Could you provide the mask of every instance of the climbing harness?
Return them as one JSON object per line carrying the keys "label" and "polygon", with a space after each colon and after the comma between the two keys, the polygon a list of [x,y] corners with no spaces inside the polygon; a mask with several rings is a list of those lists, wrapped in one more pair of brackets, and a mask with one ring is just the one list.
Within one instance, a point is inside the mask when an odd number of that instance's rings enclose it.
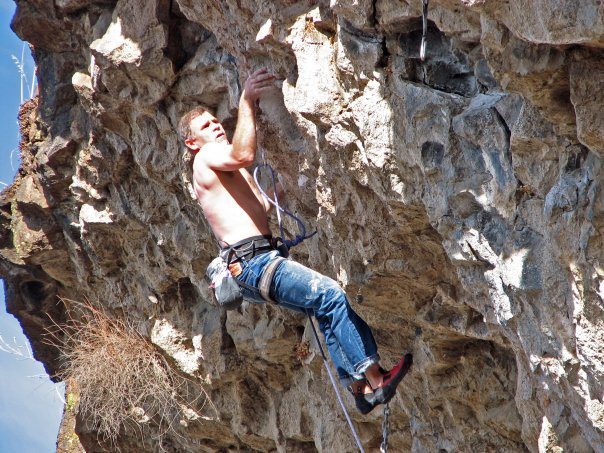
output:
{"label": "climbing harness", "polygon": [[282,257],[277,257],[266,266],[262,274],[258,287],[263,298],[266,300],[275,303],[270,297],[270,286],[275,272],[280,263],[286,259]]}
{"label": "climbing harness", "polygon": [[380,446],[380,453],[387,453],[388,447],[388,441],[390,429],[389,424],[389,419],[390,411],[389,404],[384,405],[383,416],[382,428],[383,436],[383,440]]}
{"label": "climbing harness", "polygon": [[427,21],[428,17],[428,10],[429,0],[422,0],[422,36],[420,50],[420,59],[422,62],[425,61],[427,41],[427,37],[428,23]]}

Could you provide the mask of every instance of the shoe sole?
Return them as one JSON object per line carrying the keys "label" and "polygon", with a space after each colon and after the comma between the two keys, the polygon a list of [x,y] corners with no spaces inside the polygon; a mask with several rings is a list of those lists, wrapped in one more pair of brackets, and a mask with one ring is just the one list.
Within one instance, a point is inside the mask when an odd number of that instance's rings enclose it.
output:
{"label": "shoe sole", "polygon": [[356,406],[359,411],[362,415],[366,415],[372,411],[376,406],[367,401],[367,399],[363,396],[355,396],[355,400]]}

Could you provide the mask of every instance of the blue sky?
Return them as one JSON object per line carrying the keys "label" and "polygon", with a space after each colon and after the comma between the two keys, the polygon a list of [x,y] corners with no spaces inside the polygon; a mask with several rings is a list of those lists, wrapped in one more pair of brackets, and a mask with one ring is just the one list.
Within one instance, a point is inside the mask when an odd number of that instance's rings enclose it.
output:
{"label": "blue sky", "polygon": [[[48,379],[41,364],[31,359],[20,358],[15,355],[0,351],[0,453],[39,453],[54,452],[56,448],[56,438],[62,414],[63,403],[53,383]],[[18,167],[19,159],[16,151],[18,143],[18,130],[16,120],[20,99],[19,73],[11,55],[21,58],[22,43],[9,27],[15,8],[14,1],[0,0],[0,137],[4,138],[0,144],[0,189],[11,182]],[[22,351],[26,353],[26,339],[19,324],[13,316],[6,313],[3,283],[0,286],[0,335],[8,344],[20,346]],[[30,84],[33,65],[27,46],[25,69]],[[63,394],[63,386],[59,385],[58,391]]]}

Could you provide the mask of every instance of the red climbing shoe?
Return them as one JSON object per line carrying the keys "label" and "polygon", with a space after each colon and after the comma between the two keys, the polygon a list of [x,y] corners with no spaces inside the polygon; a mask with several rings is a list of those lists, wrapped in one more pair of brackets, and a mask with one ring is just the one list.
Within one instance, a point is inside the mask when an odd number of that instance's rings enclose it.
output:
{"label": "red climbing shoe", "polygon": [[376,389],[375,388],[373,394],[364,395],[366,400],[372,406],[372,410],[377,404],[387,404],[395,394],[398,385],[409,370],[412,364],[413,359],[412,354],[408,353],[407,352],[398,364],[394,366],[391,370],[384,373],[382,385]]}

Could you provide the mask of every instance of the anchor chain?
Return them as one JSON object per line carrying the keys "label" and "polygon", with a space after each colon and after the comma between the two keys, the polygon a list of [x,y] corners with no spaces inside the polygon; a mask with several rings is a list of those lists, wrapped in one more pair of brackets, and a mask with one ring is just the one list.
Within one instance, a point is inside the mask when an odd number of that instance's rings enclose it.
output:
{"label": "anchor chain", "polygon": [[380,453],[387,453],[388,449],[388,440],[390,431],[389,420],[390,411],[389,404],[385,404],[383,412],[383,420],[382,424],[383,438],[382,442],[380,446]]}

